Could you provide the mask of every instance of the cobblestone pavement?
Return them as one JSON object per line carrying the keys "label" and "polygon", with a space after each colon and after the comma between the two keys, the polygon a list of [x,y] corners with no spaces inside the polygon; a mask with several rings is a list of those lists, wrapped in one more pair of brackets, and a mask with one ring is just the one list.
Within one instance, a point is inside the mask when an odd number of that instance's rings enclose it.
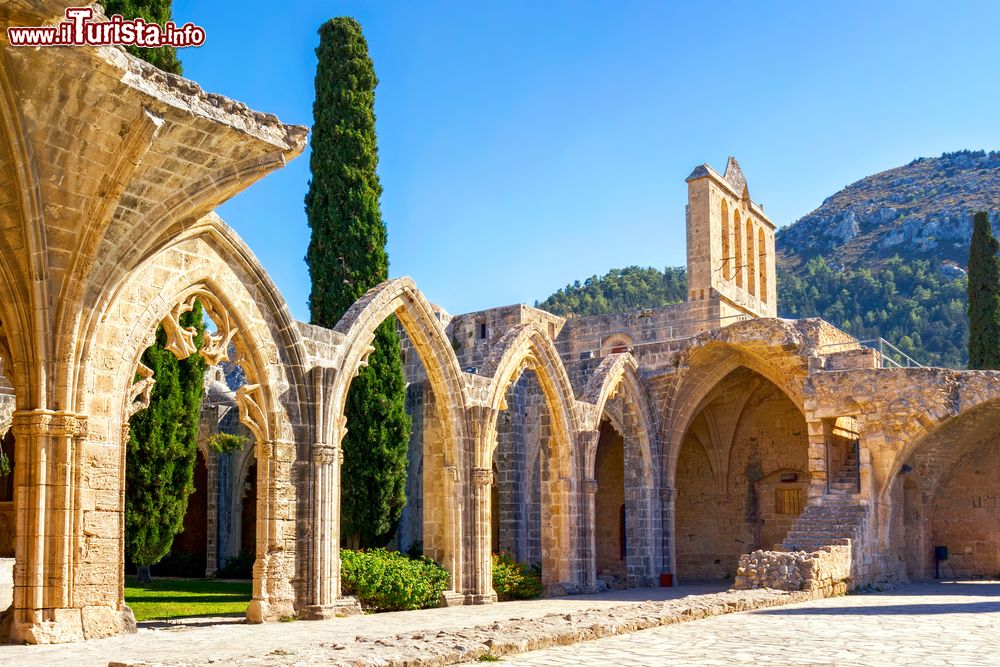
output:
{"label": "cobblestone pavement", "polygon": [[398,633],[452,631],[514,618],[540,618],[550,614],[569,614],[588,609],[605,609],[648,600],[665,600],[718,592],[726,588],[725,581],[713,584],[689,585],[672,588],[637,589],[600,594],[503,603],[471,607],[467,606],[360,616],[327,620],[249,625],[238,619],[190,619],[188,625],[142,624],[137,634],[60,645],[34,646],[0,645],[0,665],[63,667],[107,666],[112,661],[130,663],[142,661],[153,663],[185,660],[195,664],[207,664],[210,660],[226,664],[244,664],[246,655],[254,655],[265,664],[294,663],[322,647],[352,642],[359,636],[377,638]]}
{"label": "cobblestone pavement", "polygon": [[633,667],[652,665],[825,665],[852,666],[916,665],[995,666],[1000,664],[1000,582],[969,582],[946,584],[913,584],[890,592],[825,599],[747,613],[733,614],[512,656],[502,662],[513,665],[552,667],[571,665],[626,665]]}

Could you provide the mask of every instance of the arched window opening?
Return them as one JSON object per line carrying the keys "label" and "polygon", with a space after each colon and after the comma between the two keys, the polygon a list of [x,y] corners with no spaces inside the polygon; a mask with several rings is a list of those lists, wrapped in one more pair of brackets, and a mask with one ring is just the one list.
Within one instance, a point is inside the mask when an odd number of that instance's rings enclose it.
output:
{"label": "arched window opening", "polygon": [[728,205],[724,198],[721,203],[721,231],[722,253],[722,273],[723,279],[727,281],[731,279],[731,259],[730,254],[731,250],[730,239],[730,226]]}
{"label": "arched window opening", "polygon": [[739,212],[735,210],[734,215],[735,265],[734,264],[735,277],[735,282],[737,287],[743,287],[744,262],[742,242],[742,225]]}
{"label": "arched window opening", "polygon": [[759,293],[762,302],[767,302],[768,298],[768,284],[767,251],[764,229],[762,228],[758,230],[758,255],[759,265],[760,287]]}
{"label": "arched window opening", "polygon": [[754,257],[754,251],[755,242],[753,228],[753,224],[749,216],[746,221],[746,253],[747,275],[747,290],[752,295],[756,295],[757,270],[756,272],[757,263]]}

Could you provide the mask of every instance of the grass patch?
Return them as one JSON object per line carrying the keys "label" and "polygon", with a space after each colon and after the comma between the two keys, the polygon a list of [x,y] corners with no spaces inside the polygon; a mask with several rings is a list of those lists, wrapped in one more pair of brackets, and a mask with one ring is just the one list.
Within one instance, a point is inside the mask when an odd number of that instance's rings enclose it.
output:
{"label": "grass patch", "polygon": [[139,584],[132,578],[126,578],[125,599],[138,621],[245,613],[251,598],[251,583],[222,582],[209,579],[170,579],[156,580],[149,584]]}

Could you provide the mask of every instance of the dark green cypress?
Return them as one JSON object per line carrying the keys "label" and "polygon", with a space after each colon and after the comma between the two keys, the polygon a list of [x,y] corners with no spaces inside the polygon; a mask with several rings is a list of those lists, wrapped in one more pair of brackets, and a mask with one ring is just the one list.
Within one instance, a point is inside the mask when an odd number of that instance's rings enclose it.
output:
{"label": "dark green cypress", "polygon": [[[128,557],[139,569],[140,580],[149,580],[149,566],[160,561],[170,551],[174,536],[182,530],[189,496],[194,490],[193,475],[196,462],[200,408],[204,390],[204,374],[207,364],[197,352],[181,361],[165,348],[166,338],[163,328],[158,327],[155,343],[143,353],[142,362],[153,371],[154,383],[148,408],[138,412],[130,419],[130,432],[126,455],[125,545]],[[205,329],[201,303],[196,301],[194,309],[181,317],[181,325],[196,329],[195,343],[201,348]]]}
{"label": "dark green cypress", "polygon": [[[320,27],[310,162],[312,176],[305,201],[311,236],[306,259],[312,282],[309,304],[313,324],[332,328],[360,295],[388,278],[388,259],[385,248],[387,234],[380,210],[381,187],[376,171],[378,161],[374,107],[377,80],[360,24],[350,17],[330,19]],[[382,546],[390,540],[404,505],[410,420],[405,410],[405,383],[399,351],[400,342],[393,317],[378,327],[368,365],[352,383],[346,407],[348,433],[344,441],[344,466],[342,472],[342,535],[346,545],[367,547]]]}
{"label": "dark green cypress", "polygon": [[971,239],[968,267],[969,369],[1000,369],[1000,258],[996,255],[1000,249],[1000,242],[994,237],[987,213],[979,212],[974,215],[974,227]]}
{"label": "dark green cypress", "polygon": [[[142,18],[148,23],[155,23],[161,26],[172,19],[172,0],[103,0],[106,16],[120,15],[126,19]],[[166,46],[152,49],[135,46],[126,46],[126,50],[132,54],[150,63],[164,71],[178,75],[182,73],[182,66],[176,55],[176,48]]]}

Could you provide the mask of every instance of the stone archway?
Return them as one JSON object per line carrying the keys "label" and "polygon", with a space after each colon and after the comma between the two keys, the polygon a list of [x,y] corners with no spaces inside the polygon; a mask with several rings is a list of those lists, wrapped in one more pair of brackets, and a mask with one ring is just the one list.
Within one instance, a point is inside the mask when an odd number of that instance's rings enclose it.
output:
{"label": "stone archway", "polygon": [[[157,324],[164,325],[170,350],[180,357],[195,353],[191,331],[179,327],[178,318],[197,298],[218,328],[200,352],[213,365],[234,345],[248,381],[236,394],[241,420],[254,435],[259,462],[258,475],[257,549],[252,600],[247,619],[257,622],[294,614],[308,596],[297,574],[303,554],[299,554],[294,537],[300,516],[300,485],[291,473],[295,462],[307,454],[296,444],[309,442],[301,377],[295,373],[305,365],[304,352],[289,314],[263,272],[243,246],[215,216],[208,217],[199,228],[156,252],[112,292],[93,330],[83,340],[88,342],[80,375],[81,387],[99,387],[104,391],[79,391],[81,413],[89,415],[85,450],[103,451],[105,473],[97,478],[84,465],[80,483],[96,495],[92,512],[120,518],[101,534],[83,537],[83,558],[77,567],[100,573],[118,583],[117,611],[125,609],[123,599],[121,524],[125,429],[129,415],[143,406],[154,379],[138,360],[152,340]],[[102,589],[77,589],[80,594],[108,597]],[[117,548],[101,550],[89,546],[106,539]],[[97,601],[82,597],[76,604],[95,605]]]}
{"label": "stone archway", "polygon": [[[622,542],[617,565],[612,562],[612,570],[624,568],[624,583],[630,587],[655,585],[663,564],[662,526],[656,421],[635,358],[628,352],[605,357],[594,372],[584,390],[582,400],[595,406],[593,413],[596,423],[581,430],[580,436],[584,475],[584,542],[588,585],[596,588],[602,550],[598,545],[598,526],[610,523],[622,533],[613,540]],[[614,561],[615,550],[603,548],[605,560]],[[602,476],[614,486],[612,491],[602,484]]]}
{"label": "stone archway", "polygon": [[497,442],[497,421],[499,413],[504,410],[507,391],[527,370],[533,371],[538,380],[549,416],[548,432],[550,440],[547,473],[542,481],[541,506],[542,578],[550,594],[579,591],[581,566],[577,534],[573,527],[574,518],[579,516],[576,488],[579,477],[579,461],[574,460],[572,445],[578,431],[574,395],[567,373],[551,340],[539,326],[533,323],[516,325],[497,341],[477,374],[489,380],[482,403],[473,413],[473,424],[476,428],[474,480],[475,524],[479,601],[495,599],[491,581],[491,510],[492,461]]}
{"label": "stone archway", "polygon": [[971,406],[962,412],[946,419],[901,450],[893,474],[888,478],[881,500],[888,510],[888,529],[896,555],[897,576],[913,579],[929,579],[935,576],[935,546],[947,547],[948,559],[940,564],[942,578],[993,578],[1000,572],[1000,508],[995,500],[1000,493],[1000,399],[992,398]]}
{"label": "stone archway", "polygon": [[[386,281],[370,290],[348,310],[334,329],[343,338],[331,376],[319,383],[319,398],[322,408],[318,442],[327,443],[334,456],[342,456],[340,445],[347,428],[344,408],[351,382],[371,352],[376,329],[390,316],[395,316],[404,330],[427,374],[437,412],[436,422],[423,431],[423,502],[424,506],[423,541],[424,553],[444,566],[451,574],[451,590],[445,593],[445,603],[455,604],[467,601],[473,588],[464,536],[463,501],[467,484],[465,386],[455,352],[434,314],[432,307],[409,277]],[[329,518],[337,520],[314,533],[315,552],[331,554],[323,563],[317,563],[317,580],[324,582],[319,605],[330,604],[339,596],[339,549],[331,545],[339,544],[339,462],[335,469],[331,466],[322,482],[317,481],[317,506],[333,511]]]}
{"label": "stone archway", "polygon": [[685,430],[672,475],[677,493],[674,508],[676,574],[683,579],[718,579],[732,577],[740,555],[756,549],[773,549],[780,543],[806,505],[809,482],[809,440],[805,417],[799,406],[778,387],[758,373],[741,366],[729,371],[700,401]]}

